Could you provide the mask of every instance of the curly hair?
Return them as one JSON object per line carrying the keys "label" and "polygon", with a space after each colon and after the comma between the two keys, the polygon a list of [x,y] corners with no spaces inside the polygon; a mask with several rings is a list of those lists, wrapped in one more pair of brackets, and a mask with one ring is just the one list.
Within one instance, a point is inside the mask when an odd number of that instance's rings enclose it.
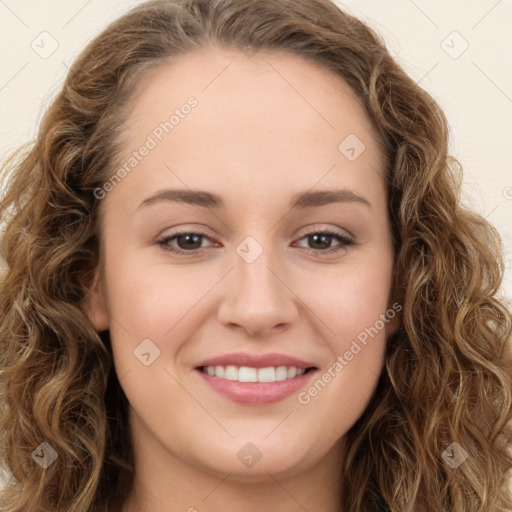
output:
{"label": "curly hair", "polygon": [[[385,364],[368,408],[347,433],[347,451],[341,476],[340,504],[345,512],[411,511],[500,512],[512,510],[512,500],[506,486],[511,467],[512,361],[510,350],[512,315],[499,293],[504,271],[502,239],[494,226],[460,203],[461,171],[459,163],[448,154],[448,124],[435,100],[414,82],[391,57],[382,39],[361,21],[343,12],[329,0],[154,0],[139,5],[111,24],[84,49],[69,71],[62,88],[44,116],[35,141],[12,155],[3,166],[0,218],[5,226],[0,248],[7,266],[0,292],[0,461],[11,477],[0,494],[0,508],[15,512],[119,512],[133,481],[134,463],[127,418],[128,402],[114,371],[109,331],[96,332],[83,307],[94,271],[102,266],[100,203],[93,192],[112,175],[121,146],[120,137],[130,101],[139,78],[151,69],[195,50],[214,46],[254,51],[275,50],[298,55],[331,70],[348,84],[357,95],[379,136],[386,159],[386,181],[395,252],[393,293],[403,307],[398,331],[387,340]],[[448,466],[441,453],[456,441],[469,455],[456,470]],[[59,454],[53,464],[41,469],[32,455],[45,441]]]}

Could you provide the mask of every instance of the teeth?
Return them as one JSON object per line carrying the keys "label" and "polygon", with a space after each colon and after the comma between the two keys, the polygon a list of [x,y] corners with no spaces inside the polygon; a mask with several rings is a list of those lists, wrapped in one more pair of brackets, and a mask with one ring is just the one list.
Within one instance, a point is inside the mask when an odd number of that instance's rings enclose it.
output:
{"label": "teeth", "polygon": [[279,381],[286,380],[287,378],[287,367],[285,366],[280,366],[276,368],[276,380]]}
{"label": "teeth", "polygon": [[238,367],[231,365],[226,366],[209,366],[203,368],[203,372],[215,377],[242,382],[264,382],[268,383],[290,379],[303,375],[306,370],[302,368],[281,366],[275,367],[256,368],[248,367]]}
{"label": "teeth", "polygon": [[256,382],[258,381],[257,376],[257,368],[241,367],[238,371],[238,380],[241,382]]}
{"label": "teeth", "polygon": [[274,367],[269,367],[265,368],[262,368],[258,369],[258,382],[274,382],[276,379],[276,372]]}
{"label": "teeth", "polygon": [[226,366],[223,378],[229,380],[238,380],[238,368],[235,366]]}

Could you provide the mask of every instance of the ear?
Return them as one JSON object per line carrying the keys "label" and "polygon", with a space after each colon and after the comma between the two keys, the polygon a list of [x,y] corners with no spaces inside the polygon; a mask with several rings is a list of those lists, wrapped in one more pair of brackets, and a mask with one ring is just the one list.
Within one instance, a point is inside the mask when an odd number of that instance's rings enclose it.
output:
{"label": "ear", "polygon": [[106,304],[103,284],[98,267],[96,266],[87,274],[88,278],[84,284],[83,282],[84,290],[83,309],[86,314],[93,324],[96,330],[99,332],[109,329],[110,325],[110,320]]}

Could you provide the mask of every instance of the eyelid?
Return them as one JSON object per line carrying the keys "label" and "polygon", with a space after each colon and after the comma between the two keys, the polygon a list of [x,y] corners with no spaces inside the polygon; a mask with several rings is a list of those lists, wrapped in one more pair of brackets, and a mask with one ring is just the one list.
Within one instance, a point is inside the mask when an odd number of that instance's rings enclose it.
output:
{"label": "eyelid", "polygon": [[355,241],[355,236],[350,232],[348,230],[326,224],[321,224],[317,224],[309,225],[301,229],[299,237],[302,238],[305,236],[317,233],[319,234],[323,233],[330,232],[338,236]]}
{"label": "eyelid", "polygon": [[168,238],[179,235],[188,234],[195,234],[200,235],[213,240],[217,236],[210,229],[202,225],[181,225],[180,225],[166,229],[156,238],[161,239]]}

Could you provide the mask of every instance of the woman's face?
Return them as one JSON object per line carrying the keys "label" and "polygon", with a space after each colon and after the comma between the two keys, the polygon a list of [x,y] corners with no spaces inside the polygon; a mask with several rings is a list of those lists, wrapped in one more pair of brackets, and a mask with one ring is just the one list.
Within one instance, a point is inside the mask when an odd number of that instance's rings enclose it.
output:
{"label": "woman's face", "polygon": [[97,330],[109,329],[117,375],[130,404],[130,421],[137,460],[156,471],[173,464],[234,477],[294,474],[327,460],[336,465],[341,456],[344,435],[365,410],[383,367],[386,338],[397,328],[397,308],[390,303],[393,251],[382,160],[370,123],[350,88],[332,73],[294,55],[267,53],[245,55],[235,50],[209,49],[185,56],[146,75],[133,97],[115,177],[97,192],[105,222],[101,234],[106,268],[89,295],[87,310]]}

